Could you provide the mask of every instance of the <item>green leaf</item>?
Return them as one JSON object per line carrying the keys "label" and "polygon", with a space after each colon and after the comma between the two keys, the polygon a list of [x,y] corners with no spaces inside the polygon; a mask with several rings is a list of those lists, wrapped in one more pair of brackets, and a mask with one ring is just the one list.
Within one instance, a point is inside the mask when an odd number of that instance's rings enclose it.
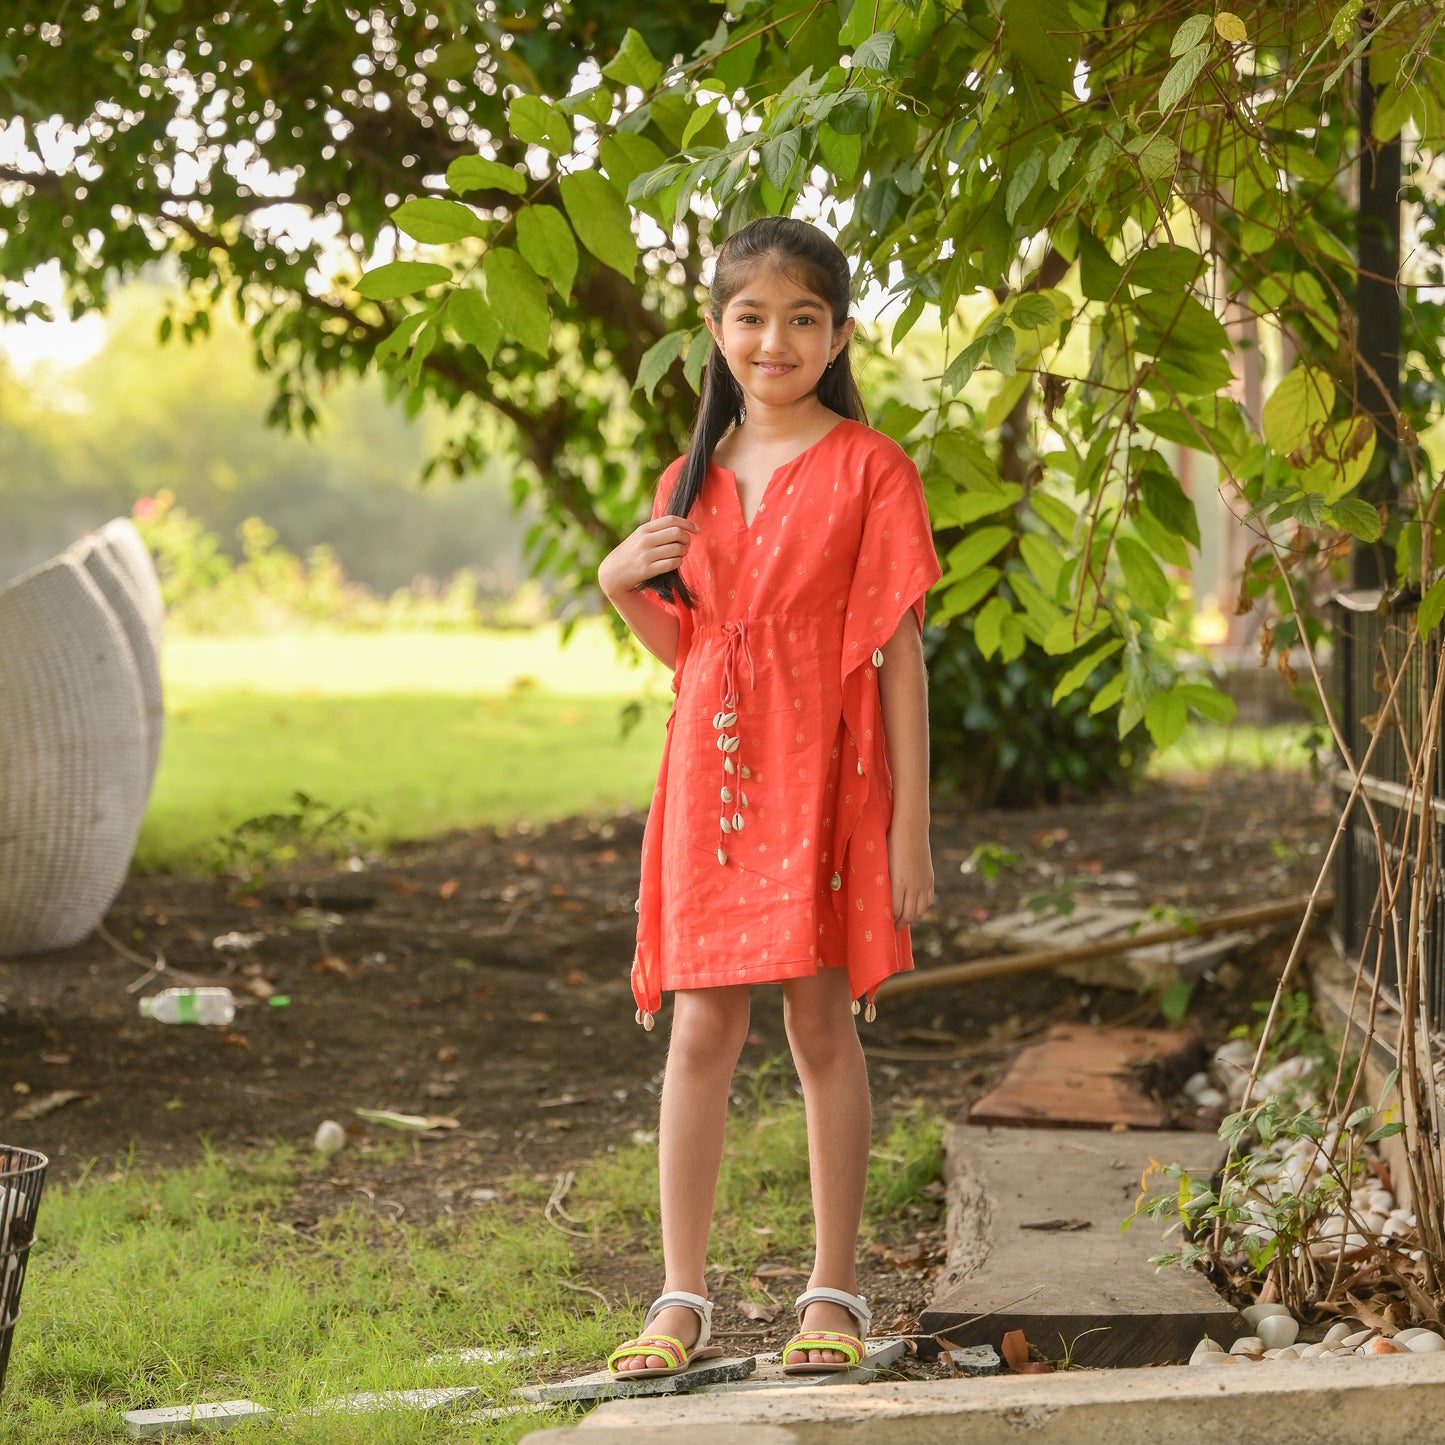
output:
{"label": "green leaf", "polygon": [[437,58],[424,68],[427,74],[436,79],[457,79],[471,76],[477,68],[480,59],[477,46],[471,42],[461,39],[454,39],[438,47]]}
{"label": "green leaf", "polygon": [[1037,533],[1025,532],[1019,538],[1019,550],[1023,561],[1045,594],[1052,599],[1057,593],[1059,580],[1065,558],[1058,548]]}
{"label": "green leaf", "polygon": [[1166,618],[1174,589],[1153,555],[1142,543],[1127,537],[1120,537],[1115,546],[1130,599],[1152,617]]}
{"label": "green leaf", "polygon": [[485,256],[483,266],[488,304],[505,334],[544,358],[549,357],[549,310],[541,281],[518,253],[509,249],[494,246]]}
{"label": "green leaf", "polygon": [[952,394],[962,389],[977,368],[987,347],[989,338],[985,337],[978,337],[961,350],[952,360],[943,375],[941,385],[945,393]]}
{"label": "green leaf", "polygon": [[1343,497],[1326,509],[1326,520],[1360,540],[1370,544],[1377,541],[1383,532],[1378,509],[1358,498]]}
{"label": "green leaf", "polygon": [[1015,65],[1056,91],[1072,95],[1081,26],[1073,15],[1066,0],[1007,0],[1000,11],[1006,45]]}
{"label": "green leaf", "polygon": [[883,30],[871,35],[859,45],[852,55],[852,68],[886,73],[889,69],[896,38],[895,32]]}
{"label": "green leaf", "polygon": [[641,358],[634,389],[642,389],[650,403],[657,384],[667,372],[680,354],[688,338],[686,332],[676,331],[667,333],[649,348]]}
{"label": "green leaf", "polygon": [[479,290],[461,286],[448,297],[445,315],[447,320],[463,341],[475,347],[490,365],[502,340],[502,327]]}
{"label": "green leaf", "polygon": [[1048,328],[1057,324],[1058,314],[1051,293],[1037,292],[1026,292],[1016,296],[1008,312],[1008,318],[1011,324],[1020,329]]}
{"label": "green leaf", "polygon": [[383,362],[400,355],[406,351],[418,329],[433,318],[434,312],[429,309],[423,309],[409,314],[401,319],[389,335],[374,348],[373,357],[376,362]]}
{"label": "green leaf", "polygon": [[1334,503],[1355,487],[1366,473],[1376,446],[1375,426],[1367,416],[1345,417],[1329,425],[1313,438],[1307,455],[1308,463],[1300,479],[1301,486],[1319,492],[1325,503]]}
{"label": "green leaf", "polygon": [[1082,294],[1086,299],[1105,302],[1111,301],[1123,285],[1124,270],[1112,257],[1105,246],[1085,227],[1081,225],[1078,234],[1078,251]]}
{"label": "green leaf", "polygon": [[1236,719],[1237,709],[1234,700],[1210,683],[1176,683],[1172,691],[1182,698],[1189,708],[1208,721],[1221,725],[1231,723]]}
{"label": "green leaf", "polygon": [[1178,742],[1179,738],[1189,720],[1189,711],[1179,693],[1170,688],[1170,692],[1156,692],[1144,707],[1144,724],[1160,752]]}
{"label": "green leaf", "polygon": [[1090,702],[1088,711],[1091,716],[1096,716],[1119,703],[1123,697],[1127,678],[1123,672],[1119,672],[1105,682]]}
{"label": "green leaf", "polygon": [[978,489],[997,493],[1005,489],[994,462],[982,440],[975,431],[951,428],[936,434],[933,443],[933,463],[948,477],[971,490]]}
{"label": "green leaf", "polygon": [[1173,140],[1161,133],[1146,137],[1140,136],[1126,146],[1127,150],[1136,157],[1140,170],[1147,179],[1156,180],[1171,175],[1177,168],[1179,161],[1178,147]]}
{"label": "green leaf", "polygon": [[445,175],[447,186],[458,195],[480,189],[497,189],[515,195],[525,194],[530,179],[522,172],[500,162],[480,156],[465,156],[452,161],[448,166]]}
{"label": "green leaf", "polygon": [[721,103],[721,97],[717,97],[707,104],[699,106],[687,123],[679,145],[680,150],[687,151],[696,135],[703,130],[717,113]]}
{"label": "green leaf", "polygon": [[1400,1134],[1405,1131],[1406,1125],[1401,1121],[1396,1120],[1380,1126],[1368,1134],[1365,1139],[1365,1143],[1374,1143]]}
{"label": "green leaf", "polygon": [[936,525],[967,526],[984,517],[1004,510],[1014,504],[1022,495],[1022,486],[1011,484],[999,492],[977,491],[962,492],[952,497],[934,512]]}
{"label": "green leaf", "polygon": [[684,363],[684,376],[694,392],[700,392],[702,374],[708,360],[712,344],[711,336],[706,327],[699,327],[692,333]]}
{"label": "green leaf", "polygon": [[1034,148],[1023,163],[1014,168],[1007,187],[1005,203],[1005,215],[1010,224],[1014,221],[1018,211],[1027,200],[1042,174],[1044,155],[1042,148]]}
{"label": "green leaf", "polygon": [[595,170],[584,170],[560,177],[558,183],[566,210],[576,232],[583,244],[596,258],[629,278],[634,274],[637,256],[637,245],[631,229],[629,209],[615,188]]}
{"label": "green leaf", "polygon": [[1184,492],[1181,485],[1157,455],[1152,455],[1139,476],[1142,502],[1158,521],[1171,532],[1189,541],[1198,549],[1202,543],[1195,504]]}
{"label": "green leaf", "polygon": [[952,618],[966,613],[994,587],[1002,575],[998,569],[993,567],[984,567],[972,576],[947,588],[933,619],[939,624]]}
{"label": "green leaf", "polygon": [[423,244],[449,244],[471,237],[479,237],[485,234],[485,228],[480,218],[467,206],[455,201],[439,197],[423,197],[406,202],[391,212],[391,217],[402,231]]}
{"label": "green leaf", "polygon": [[561,156],[568,154],[573,146],[573,133],[567,117],[557,108],[538,96],[523,94],[513,98],[508,109],[508,124],[512,136],[522,142],[542,146],[554,155]]}
{"label": "green leaf", "polygon": [[552,205],[532,204],[521,209],[516,216],[517,244],[522,255],[538,275],[551,281],[559,294],[565,298],[570,296],[579,261],[578,252],[571,228],[562,213]]}
{"label": "green leaf", "polygon": [[617,188],[625,193],[637,176],[655,171],[667,164],[667,157],[659,146],[646,137],[629,132],[620,131],[602,139],[599,145],[600,160],[607,176]]}
{"label": "green leaf", "polygon": [[760,157],[764,173],[771,182],[781,190],[786,186],[801,152],[801,137],[795,129],[767,139],[760,147]]}
{"label": "green leaf", "polygon": [[1045,652],[1052,656],[1065,655],[1085,645],[1099,635],[1109,623],[1107,617],[1102,616],[1086,627],[1073,615],[1066,615],[1050,631],[1042,644]]}
{"label": "green leaf", "polygon": [[1000,374],[1006,377],[1016,376],[1015,351],[1015,338],[1012,330],[1005,328],[993,334],[988,340],[987,352],[990,363]]}
{"label": "green leaf", "polygon": [[1007,526],[995,525],[982,528],[970,534],[952,548],[947,555],[947,575],[950,580],[960,580],[975,572],[1006,546],[1014,536],[1013,530]]}
{"label": "green leaf", "polygon": [[1173,247],[1160,245],[1146,248],[1132,257],[1128,264],[1128,280],[1130,284],[1145,290],[1173,292],[1187,290],[1201,273],[1206,260],[1201,254],[1181,245]]}
{"label": "green leaf", "polygon": [[1100,664],[1119,651],[1124,645],[1123,639],[1115,637],[1105,642],[1091,651],[1083,658],[1069,667],[1056,685],[1052,697],[1052,702],[1054,706],[1080,688]]}
{"label": "green leaf", "polygon": [[1190,555],[1185,542],[1180,536],[1164,527],[1147,507],[1141,505],[1136,509],[1131,520],[1135,533],[1139,539],[1161,562],[1184,568],[1190,567]]}
{"label": "green leaf", "polygon": [[1303,446],[1311,434],[1325,422],[1335,402],[1335,386],[1328,374],[1321,368],[1298,366],[1287,373],[1264,403],[1261,416],[1262,429],[1267,443],[1278,454],[1285,455]]}
{"label": "green leaf", "polygon": [[451,278],[452,272],[449,267],[430,262],[394,261],[363,274],[356,288],[361,296],[374,300],[386,300],[414,294]]}
{"label": "green leaf", "polygon": [[1218,11],[1214,17],[1214,28],[1221,38],[1230,43],[1237,44],[1248,43],[1248,30],[1239,16],[1229,11]]}
{"label": "green leaf", "polygon": [[820,125],[817,130],[817,142],[824,164],[842,183],[850,182],[856,177],[862,157],[863,145],[863,136],[857,132],[840,133],[828,125]]}
{"label": "green leaf", "polygon": [[1428,636],[1438,628],[1445,613],[1445,576],[1431,586],[1421,599],[1417,613],[1417,627],[1421,636]]}
{"label": "green leaf", "polygon": [[629,27],[615,56],[602,69],[602,74],[622,85],[635,86],[645,91],[651,90],[662,76],[663,66],[652,55],[642,35],[635,29]]}
{"label": "green leaf", "polygon": [[1012,609],[1003,597],[994,595],[979,611],[975,619],[974,628],[975,642],[985,659],[991,658],[1001,645],[1004,620],[1012,615]]}
{"label": "green leaf", "polygon": [[1058,187],[1080,144],[1080,137],[1076,134],[1065,136],[1054,149],[1049,158],[1047,172],[1049,183],[1054,189]]}
{"label": "green leaf", "polygon": [[1030,495],[1030,505],[1033,511],[1051,528],[1066,541],[1072,540],[1077,522],[1077,515],[1066,503],[1048,493],[1036,488]]}
{"label": "green leaf", "polygon": [[1159,109],[1166,114],[1190,93],[1210,53],[1210,46],[1207,42],[1192,47],[1179,56],[1161,84],[1159,96]]}
{"label": "green leaf", "polygon": [[1171,56],[1177,57],[1200,44],[1209,33],[1212,25],[1212,17],[1207,14],[1197,14],[1186,19],[1179,25],[1172,39],[1170,50]]}

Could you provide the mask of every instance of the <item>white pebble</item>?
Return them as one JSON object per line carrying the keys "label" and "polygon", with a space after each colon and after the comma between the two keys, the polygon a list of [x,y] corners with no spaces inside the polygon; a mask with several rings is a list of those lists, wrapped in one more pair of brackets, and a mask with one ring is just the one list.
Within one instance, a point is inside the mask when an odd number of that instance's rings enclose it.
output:
{"label": "white pebble", "polygon": [[1304,1345],[1298,1352],[1301,1359],[1312,1359],[1319,1358],[1329,1353],[1329,1346],[1321,1342]]}
{"label": "white pebble", "polygon": [[1279,1303],[1258,1303],[1246,1307],[1239,1312],[1249,1326],[1256,1327],[1262,1319],[1277,1316],[1289,1316],[1289,1311],[1287,1307]]}
{"label": "white pebble", "polygon": [[1201,1071],[1193,1074],[1186,1080],[1183,1086],[1183,1093],[1192,1098],[1196,1096],[1202,1091],[1212,1087],[1211,1079],[1207,1073]]}
{"label": "white pebble", "polygon": [[1350,1349],[1356,1349],[1370,1339],[1376,1332],[1372,1329],[1366,1328],[1343,1336],[1339,1341],[1340,1346]]}
{"label": "white pebble", "polygon": [[1229,1353],[1237,1355],[1262,1355],[1265,1348],[1263,1341],[1257,1336],[1240,1337],[1231,1345]]}
{"label": "white pebble", "polygon": [[1264,1358],[1268,1360],[1297,1360],[1301,1358],[1298,1351],[1291,1346],[1266,1350]]}
{"label": "white pebble", "polygon": [[1388,1215],[1395,1207],[1395,1197],[1389,1190],[1377,1189],[1369,1192],[1367,1202],[1369,1209],[1379,1213]]}
{"label": "white pebble", "polygon": [[1298,1338],[1299,1330],[1299,1323],[1287,1314],[1266,1317],[1255,1324],[1256,1332],[1267,1348],[1275,1349],[1292,1346]]}
{"label": "white pebble", "polygon": [[346,1145],[346,1134],[343,1126],[334,1120],[326,1119],[321,1122],[316,1131],[313,1143],[314,1149],[329,1156],[338,1152]]}
{"label": "white pebble", "polygon": [[1428,1330],[1422,1332],[1407,1342],[1406,1347],[1411,1353],[1429,1353],[1445,1351],[1445,1340],[1439,1335]]}
{"label": "white pebble", "polygon": [[1330,1327],[1324,1337],[1323,1342],[1327,1345],[1333,1345],[1339,1343],[1352,1334],[1358,1329],[1358,1322],[1353,1320],[1340,1320]]}
{"label": "white pebble", "polygon": [[1226,1104],[1227,1100],[1225,1094],[1216,1088],[1209,1087],[1199,1091],[1192,1099],[1199,1110],[1218,1108]]}
{"label": "white pebble", "polygon": [[1418,1335],[1428,1332],[1421,1327],[1411,1327],[1398,1331],[1392,1338],[1398,1343],[1404,1344]]}

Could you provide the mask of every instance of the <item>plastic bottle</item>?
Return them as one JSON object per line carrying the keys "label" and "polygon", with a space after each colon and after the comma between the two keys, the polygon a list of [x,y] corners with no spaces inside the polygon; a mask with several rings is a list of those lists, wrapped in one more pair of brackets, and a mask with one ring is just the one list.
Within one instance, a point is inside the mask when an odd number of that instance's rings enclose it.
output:
{"label": "plastic bottle", "polygon": [[235,1001],[229,987],[204,987],[200,988],[169,988],[155,995],[139,999],[141,1016],[167,1023],[192,1023],[223,1026],[231,1023],[235,1015]]}

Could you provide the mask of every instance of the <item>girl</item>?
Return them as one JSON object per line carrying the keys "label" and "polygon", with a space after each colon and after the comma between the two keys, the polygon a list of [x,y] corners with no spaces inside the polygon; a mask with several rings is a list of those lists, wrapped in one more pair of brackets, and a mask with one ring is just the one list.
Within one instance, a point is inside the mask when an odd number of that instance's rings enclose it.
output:
{"label": "girl", "polygon": [[661,1106],[659,1148],[665,1291],[647,1312],[643,1334],[614,1351],[607,1364],[619,1378],[674,1374],[721,1351],[708,1346],[711,1310],[703,1275],[731,1078],[749,1027],[749,986],[781,981],[786,1032],[804,1094],[817,1248],[810,1286],[797,1300],[800,1329],[783,1352],[788,1373],[844,1370],[861,1358],[870,1311],[856,1292],[855,1256],[872,1122],[865,1064],[853,1016],[886,976],[912,966],[909,928],[935,896],[928,836],[926,684],[921,643],[923,596],[940,575],[917,469],[897,444],[869,428],[850,368],[849,265],[825,233],[801,221],[771,216],[747,224],[718,253],[706,322],[714,340],[689,451],[663,473],[652,518],[617,547],[598,569],[601,588],[645,647],[673,669],[675,700],[643,843],[637,948],[632,975],[640,1023],[650,1030],[664,990],[674,990],[674,1012]]}

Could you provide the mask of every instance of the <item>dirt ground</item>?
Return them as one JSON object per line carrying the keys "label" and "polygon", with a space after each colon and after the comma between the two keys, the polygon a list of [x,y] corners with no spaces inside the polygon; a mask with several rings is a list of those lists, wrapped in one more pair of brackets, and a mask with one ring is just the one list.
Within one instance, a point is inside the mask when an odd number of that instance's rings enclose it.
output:
{"label": "dirt ground", "polygon": [[[655,1124],[667,1019],[650,1035],[635,1026],[628,982],[641,815],[448,836],[348,866],[294,865],[245,899],[206,879],[139,875],[128,883],[106,921],[111,938],[138,957],[161,956],[182,982],[226,982],[241,1002],[230,1029],[166,1026],[138,1016],[137,998],[165,983],[98,935],[67,951],[0,964],[0,1139],[47,1152],[61,1181],[132,1152],[142,1164],[194,1159],[203,1137],[224,1148],[284,1140],[307,1147],[320,1120],[334,1117],[352,1132],[352,1146],[294,1202],[299,1222],[362,1198],[387,1215],[423,1220],[472,1207],[473,1196],[519,1174],[547,1179]],[[1304,893],[1312,883],[1332,825],[1323,791],[1299,773],[1219,773],[1193,781],[1151,782],[1132,795],[1031,812],[957,812],[936,803],[933,836],[939,902],[913,935],[920,968],[996,951],[972,931],[981,919],[1051,894],[1210,912]],[[1045,973],[892,1000],[864,1030],[879,1114],[920,1099],[942,1117],[955,1118],[1001,1070],[1018,1041],[1057,1019],[1160,1024],[1155,996],[1082,986]],[[1220,968],[1197,989],[1187,1024],[1214,1040],[1271,990],[1286,938],[1282,934]],[[881,1325],[898,1327],[926,1304],[940,1236],[908,1254],[877,1254],[863,1280]],[[367,1139],[398,1137],[356,1118],[357,1107],[450,1116],[459,1126],[409,1149],[366,1150]],[[585,1261],[584,1275],[611,1300],[650,1296],[656,1264],[625,1253]],[[785,1049],[777,990],[758,990],[744,1069]],[[719,1313],[722,1338],[756,1346],[770,1331],[729,1309]],[[1018,856],[992,883],[969,860],[979,844],[997,843]],[[230,934],[254,936],[239,952],[216,946]]]}

